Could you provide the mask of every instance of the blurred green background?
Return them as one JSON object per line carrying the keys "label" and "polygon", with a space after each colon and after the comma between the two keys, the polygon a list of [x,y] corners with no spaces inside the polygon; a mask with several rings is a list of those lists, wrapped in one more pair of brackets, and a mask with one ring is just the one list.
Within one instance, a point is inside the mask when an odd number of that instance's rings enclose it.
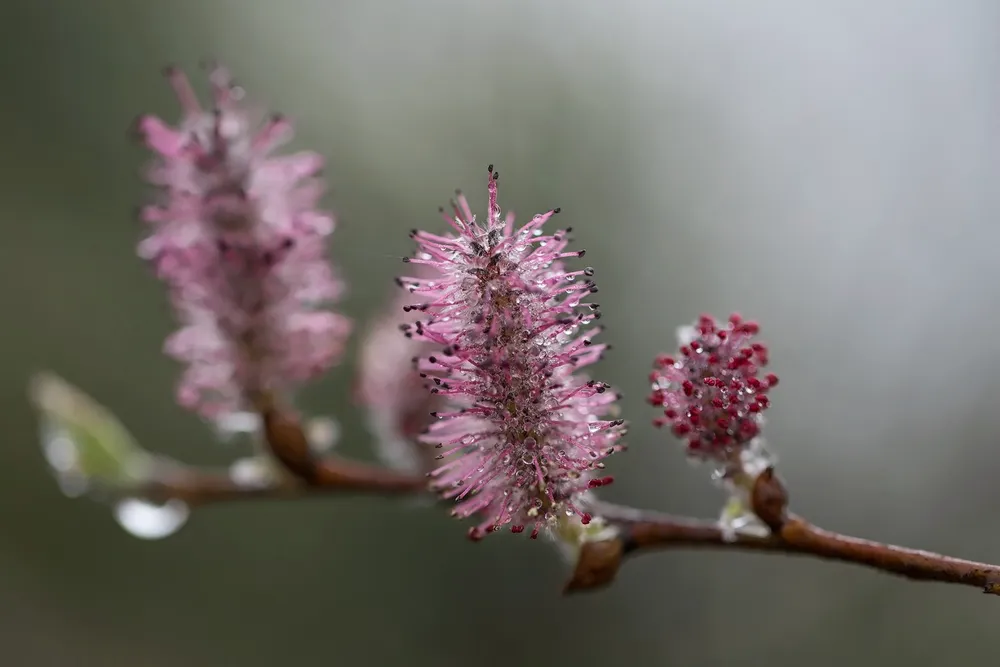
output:
{"label": "blurred green background", "polygon": [[[351,288],[342,310],[363,323],[383,309],[412,227],[440,225],[435,208],[462,186],[480,211],[485,207],[485,165],[493,161],[504,174],[501,204],[525,214],[560,205],[597,273],[612,352],[597,373],[624,390],[632,449],[610,463],[618,481],[607,497],[641,506],[714,517],[722,496],[649,423],[644,381],[652,355],[673,346],[674,328],[706,310],[722,315],[735,308],[761,320],[780,377],[768,428],[797,511],[830,528],[984,560],[999,561],[1000,353],[997,245],[1000,240],[1000,5],[990,0],[864,2],[579,0],[271,1],[6,0],[0,9],[3,149],[0,153],[0,406],[0,470],[0,664],[7,666],[524,665],[994,665],[999,602],[969,589],[907,582],[851,567],[773,557],[677,551],[629,562],[612,590],[570,599],[558,595],[567,567],[550,547],[504,534],[475,545],[446,513],[380,499],[333,499],[221,506],[201,511],[182,532],[162,542],[140,542],[116,527],[106,506],[63,498],[43,462],[25,384],[33,371],[52,368],[112,408],[147,447],[195,463],[226,462],[236,453],[172,400],[178,368],[159,351],[173,324],[163,291],[133,252],[141,231],[130,212],[146,195],[137,173],[148,157],[125,137],[133,117],[151,111],[173,121],[178,111],[159,69],[212,56],[228,64],[253,99],[296,118],[299,144],[323,152],[339,227],[330,248]],[[346,454],[370,458],[370,439],[349,401],[351,358],[301,397],[304,410],[340,419]]]}

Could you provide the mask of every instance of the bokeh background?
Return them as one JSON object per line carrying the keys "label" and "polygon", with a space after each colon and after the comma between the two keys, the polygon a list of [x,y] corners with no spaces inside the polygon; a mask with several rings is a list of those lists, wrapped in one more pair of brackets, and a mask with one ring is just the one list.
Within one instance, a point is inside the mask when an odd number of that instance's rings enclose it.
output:
{"label": "bokeh background", "polygon": [[[131,120],[144,111],[175,119],[177,108],[158,71],[169,62],[193,69],[204,55],[228,62],[251,97],[298,120],[298,144],[328,157],[329,203],[342,221],[330,248],[352,288],[342,310],[363,323],[383,309],[413,226],[439,226],[436,208],[458,186],[485,208],[485,165],[493,161],[504,174],[502,204],[524,214],[560,205],[597,272],[612,351],[598,373],[624,390],[632,450],[611,463],[618,480],[607,497],[641,506],[714,517],[721,495],[649,423],[644,381],[651,356],[673,346],[674,328],[701,313],[739,310],[762,321],[781,383],[767,429],[799,512],[830,528],[994,562],[1000,560],[1000,409],[1000,264],[1000,5],[992,0],[689,1],[266,0],[5,0],[1,7],[0,364],[0,664],[7,666],[446,665],[976,665],[995,663],[999,603],[970,589],[908,582],[845,566],[775,557],[677,551],[630,561],[613,589],[572,599],[558,596],[567,567],[550,547],[505,535],[474,545],[445,513],[381,499],[332,499],[209,508],[167,541],[145,543],[124,533],[101,504],[64,499],[46,470],[25,388],[31,372],[52,368],[114,409],[146,447],[195,463],[223,463],[235,454],[171,399],[178,368],[159,352],[172,323],[163,291],[133,252],[141,231],[130,211],[146,195],[137,174],[147,156],[125,136]],[[363,418],[350,404],[351,358],[301,397],[304,410],[340,419],[347,455],[372,457]]]}

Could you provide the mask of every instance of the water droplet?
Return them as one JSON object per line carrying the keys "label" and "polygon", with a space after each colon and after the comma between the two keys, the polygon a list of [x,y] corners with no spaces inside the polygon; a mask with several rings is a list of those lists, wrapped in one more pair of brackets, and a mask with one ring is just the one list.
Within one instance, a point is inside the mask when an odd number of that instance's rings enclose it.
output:
{"label": "water droplet", "polygon": [[253,488],[262,488],[276,482],[278,477],[270,460],[262,457],[249,457],[236,460],[229,467],[230,478],[238,485]]}
{"label": "water droplet", "polygon": [[70,436],[66,430],[51,422],[45,421],[42,426],[41,435],[43,454],[55,477],[58,485],[63,494],[70,498],[76,498],[86,494],[90,487],[89,477],[81,470],[81,457],[76,443]]}
{"label": "water droplet", "polygon": [[328,453],[333,450],[340,440],[341,430],[339,422],[333,418],[327,417],[319,417],[311,420],[306,424],[306,432],[311,451],[316,454],[323,454]]}
{"label": "water droplet", "polygon": [[79,460],[77,449],[73,441],[60,429],[47,427],[43,429],[43,452],[50,466],[58,473],[69,472],[77,468]]}
{"label": "water droplet", "polygon": [[226,442],[232,441],[237,436],[257,433],[260,427],[260,417],[255,412],[236,412],[223,415],[216,419],[214,425],[217,436],[221,441]]}
{"label": "water droplet", "polygon": [[132,535],[141,539],[154,540],[165,538],[173,534],[183,527],[190,515],[190,509],[185,503],[177,499],[172,499],[161,505],[134,498],[128,498],[117,503],[113,509],[115,519],[123,529]]}

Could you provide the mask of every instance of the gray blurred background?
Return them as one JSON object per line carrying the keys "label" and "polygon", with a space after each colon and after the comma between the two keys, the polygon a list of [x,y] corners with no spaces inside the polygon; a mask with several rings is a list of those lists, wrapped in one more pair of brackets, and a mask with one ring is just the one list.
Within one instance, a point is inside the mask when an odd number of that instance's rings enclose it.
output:
{"label": "gray blurred background", "polygon": [[[131,2],[124,0],[5,0],[0,10],[3,148],[0,152],[0,365],[0,470],[0,664],[5,666],[434,665],[995,665],[1000,603],[971,589],[907,582],[847,566],[763,556],[672,551],[629,562],[612,590],[566,600],[558,595],[567,567],[548,546],[505,534],[474,545],[445,513],[379,499],[332,499],[209,508],[165,542],[143,542],[124,534],[101,504],[64,499],[46,471],[24,389],[32,371],[51,367],[114,409],[146,447],[196,463],[224,462],[235,453],[171,399],[178,368],[159,351],[173,324],[163,291],[133,252],[141,231],[129,214],[145,193],[137,174],[147,155],[125,138],[131,119],[148,111],[174,121],[178,111],[159,69],[174,62],[193,72],[203,55],[227,62],[253,98],[298,120],[298,144],[323,152],[340,226],[330,247],[352,289],[342,309],[362,323],[382,309],[413,226],[440,227],[435,208],[462,186],[479,212],[485,208],[485,165],[493,161],[503,173],[501,204],[525,214],[560,205],[597,273],[612,352],[597,374],[624,389],[632,449],[610,464],[618,479],[607,497],[637,505],[714,517],[720,494],[650,425],[644,381],[652,355],[673,346],[674,328],[705,310],[724,315],[734,308],[761,320],[781,382],[767,428],[799,512],[830,528],[984,560],[1000,561],[999,337],[1000,97],[1000,5],[993,0],[668,1],[286,0]],[[303,408],[341,419],[346,454],[370,458],[370,439],[349,402],[351,359],[303,395]]]}

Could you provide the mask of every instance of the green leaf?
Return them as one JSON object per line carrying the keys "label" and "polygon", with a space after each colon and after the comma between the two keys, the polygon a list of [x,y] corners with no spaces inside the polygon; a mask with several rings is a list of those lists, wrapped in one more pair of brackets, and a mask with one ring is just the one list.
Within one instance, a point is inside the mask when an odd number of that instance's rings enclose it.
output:
{"label": "green leaf", "polygon": [[50,465],[61,482],[70,482],[87,487],[93,482],[101,485],[122,486],[132,485],[142,480],[152,465],[152,456],[141,448],[119,420],[107,409],[80,390],[53,373],[45,372],[35,376],[30,383],[29,394],[31,401],[40,414],[42,446]]}

